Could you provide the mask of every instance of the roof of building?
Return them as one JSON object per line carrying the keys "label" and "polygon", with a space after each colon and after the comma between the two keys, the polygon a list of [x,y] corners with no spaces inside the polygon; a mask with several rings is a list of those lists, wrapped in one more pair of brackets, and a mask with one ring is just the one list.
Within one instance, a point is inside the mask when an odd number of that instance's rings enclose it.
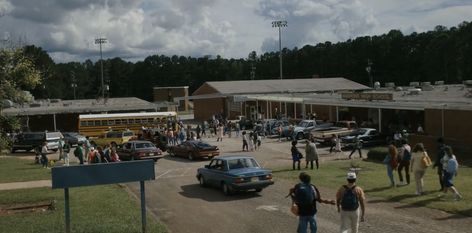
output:
{"label": "roof of building", "polygon": [[364,93],[388,93],[392,94],[393,100],[375,100],[343,99],[340,93],[302,93],[270,95],[247,95],[236,98],[245,99],[277,101],[310,104],[336,106],[357,107],[372,108],[395,109],[413,110],[438,109],[472,110],[472,90],[460,84],[454,85],[442,85],[432,86],[428,89],[415,88],[414,89],[410,87],[403,88],[401,91],[390,88],[383,88],[375,90],[364,91]]}
{"label": "roof of building", "polygon": [[341,77],[337,77],[335,78],[320,78],[298,79],[288,79],[254,80],[222,81],[207,82],[204,84],[193,93],[193,95],[206,94],[211,94],[209,93],[201,93],[204,85],[207,85],[214,89],[218,93],[224,95],[247,94],[279,93],[297,93],[320,92],[324,92],[344,90],[360,90],[369,89],[369,87]]}
{"label": "roof of building", "polygon": [[187,89],[190,87],[188,86],[166,86],[160,87],[162,86],[156,86],[152,88],[155,89]]}
{"label": "roof of building", "polygon": [[156,110],[156,105],[147,101],[134,97],[126,97],[124,98],[93,99],[65,100],[56,99],[46,100],[37,100],[33,103],[21,106],[3,109],[3,113],[10,116],[37,115],[63,114],[74,113],[93,113],[112,112],[116,112]]}

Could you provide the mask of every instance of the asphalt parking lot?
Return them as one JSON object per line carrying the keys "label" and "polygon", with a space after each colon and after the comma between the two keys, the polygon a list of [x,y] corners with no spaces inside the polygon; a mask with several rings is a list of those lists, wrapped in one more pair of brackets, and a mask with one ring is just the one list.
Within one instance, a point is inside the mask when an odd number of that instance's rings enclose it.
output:
{"label": "asphalt parking lot", "polygon": [[[205,160],[195,161],[167,156],[156,163],[156,180],[146,183],[146,190],[148,209],[158,218],[166,224],[171,232],[180,233],[213,233],[225,232],[229,233],[252,232],[262,233],[289,232],[295,232],[298,220],[289,211],[291,202],[286,196],[289,188],[293,187],[294,183],[274,177],[275,184],[265,189],[261,193],[249,192],[226,197],[220,190],[200,187],[195,177],[197,168],[209,163]],[[465,225],[462,219],[449,218],[450,214],[425,208],[398,208],[403,205],[399,203],[388,203],[368,197],[366,222],[360,224],[360,232],[369,232],[373,233],[384,232],[422,232],[426,233],[461,232],[466,232],[472,227],[471,223]],[[205,140],[220,147],[222,154],[248,154],[254,156],[265,168],[274,168],[291,165],[290,143],[286,141],[279,142],[275,139],[264,139],[260,151],[241,153],[242,142],[240,138],[229,138],[225,137],[222,142],[216,142],[216,138],[209,138]],[[318,212],[317,216],[318,232],[339,232],[339,216],[334,206],[326,205],[318,205]],[[321,166],[328,160],[347,157],[349,153],[334,155],[329,155],[326,148],[320,148],[321,158]],[[321,194],[326,198],[334,198],[335,190],[331,190],[320,187]],[[127,185],[133,194],[139,197],[139,185],[132,183]],[[301,148],[304,143],[299,143]]]}

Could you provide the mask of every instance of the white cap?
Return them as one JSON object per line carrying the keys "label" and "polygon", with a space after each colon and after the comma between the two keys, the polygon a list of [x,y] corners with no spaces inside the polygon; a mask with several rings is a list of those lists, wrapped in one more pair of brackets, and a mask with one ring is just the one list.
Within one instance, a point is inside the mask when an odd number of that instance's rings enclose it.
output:
{"label": "white cap", "polygon": [[347,175],[347,179],[356,179],[357,178],[356,173],[352,172],[349,172]]}

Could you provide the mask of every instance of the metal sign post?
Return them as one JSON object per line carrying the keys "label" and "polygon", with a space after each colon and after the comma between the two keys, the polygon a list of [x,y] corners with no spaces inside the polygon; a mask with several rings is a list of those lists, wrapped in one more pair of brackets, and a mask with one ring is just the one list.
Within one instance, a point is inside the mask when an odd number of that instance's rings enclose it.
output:
{"label": "metal sign post", "polygon": [[71,166],[57,167],[52,168],[52,189],[60,188],[64,188],[65,210],[65,227],[66,233],[70,233],[70,223],[69,190],[70,187],[74,187],[100,185],[140,181],[141,202],[142,232],[146,233],[146,215],[145,192],[145,180],[155,180],[154,161],[152,160],[144,160],[142,161],[136,161],[112,163],[95,164]]}

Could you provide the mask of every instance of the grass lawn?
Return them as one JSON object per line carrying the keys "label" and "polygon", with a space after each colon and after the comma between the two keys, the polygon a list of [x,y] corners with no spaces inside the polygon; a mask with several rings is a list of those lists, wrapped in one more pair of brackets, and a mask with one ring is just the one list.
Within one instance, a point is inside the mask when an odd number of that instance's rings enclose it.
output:
{"label": "grass lawn", "polygon": [[12,157],[8,157],[0,156],[0,183],[17,182],[39,180],[51,179],[51,170],[42,168],[41,164],[34,164],[33,159],[25,159]]}
{"label": "grass lawn", "polygon": [[[305,169],[312,177],[312,183],[318,186],[330,188],[337,190],[340,186],[346,183],[346,174],[351,165],[359,166],[362,170],[358,172],[357,184],[365,190],[367,196],[378,197],[390,201],[398,202],[438,209],[453,213],[472,216],[472,186],[470,186],[470,179],[472,176],[472,168],[468,167],[460,167],[458,176],[454,178],[454,183],[456,187],[463,196],[463,200],[457,201],[453,201],[452,194],[448,193],[446,197],[440,198],[438,196],[439,183],[437,174],[435,169],[429,168],[426,173],[424,179],[424,189],[427,195],[415,196],[415,184],[413,174],[410,174],[411,178],[410,185],[393,188],[389,187],[390,183],[387,174],[385,165],[378,163],[356,160],[338,160],[320,164],[320,169],[314,171]],[[282,168],[273,169],[275,176],[283,178],[291,179],[298,181],[298,177],[299,171],[292,171],[290,166]],[[395,177],[398,182],[398,174],[395,172]],[[333,193],[331,198],[334,198],[335,193]]]}
{"label": "grass lawn", "polygon": [[[141,232],[141,215],[140,202],[133,197],[123,188],[118,185],[99,185],[101,186],[82,187],[69,189],[72,232],[85,232],[90,233],[115,232],[122,233]],[[40,212],[26,212],[11,214],[6,214],[0,210],[0,232],[18,233],[41,232],[65,232],[64,207],[64,194],[63,189],[39,188],[29,189],[0,191],[0,207],[6,208],[12,205],[54,202],[54,209]],[[4,158],[0,159],[0,182],[9,182],[44,179],[50,179],[50,170],[42,168],[38,165],[32,164],[31,161],[15,158]],[[158,233],[167,232],[164,226],[148,214],[147,222],[148,232]]]}

